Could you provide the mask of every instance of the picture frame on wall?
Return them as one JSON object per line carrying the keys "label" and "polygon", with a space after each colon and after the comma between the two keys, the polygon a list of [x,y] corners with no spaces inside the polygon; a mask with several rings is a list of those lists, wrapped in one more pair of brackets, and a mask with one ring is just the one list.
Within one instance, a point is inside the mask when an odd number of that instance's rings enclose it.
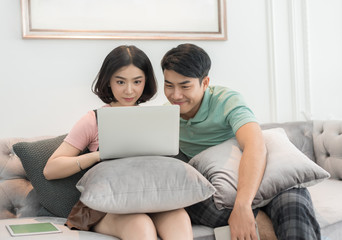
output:
{"label": "picture frame on wall", "polygon": [[115,0],[21,0],[22,22],[22,35],[24,39],[29,38],[78,39],[143,39],[168,40],[172,39],[177,40],[227,40],[227,33],[226,0]]}

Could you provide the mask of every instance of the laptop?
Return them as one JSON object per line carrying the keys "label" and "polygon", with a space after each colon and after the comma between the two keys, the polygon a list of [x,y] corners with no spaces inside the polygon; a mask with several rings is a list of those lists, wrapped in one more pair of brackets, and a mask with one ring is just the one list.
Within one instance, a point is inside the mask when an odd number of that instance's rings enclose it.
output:
{"label": "laptop", "polygon": [[165,105],[163,106],[141,106],[119,107],[106,107],[97,110],[99,146],[100,158],[104,160],[127,157],[138,156],[144,156],[163,155],[170,156],[177,155],[179,151],[179,123],[180,113],[179,106],[175,105]]}

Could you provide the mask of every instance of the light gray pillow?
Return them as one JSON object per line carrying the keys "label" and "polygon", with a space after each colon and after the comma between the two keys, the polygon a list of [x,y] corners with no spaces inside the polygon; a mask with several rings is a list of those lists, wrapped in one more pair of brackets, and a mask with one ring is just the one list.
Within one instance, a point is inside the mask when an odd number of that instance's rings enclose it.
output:
{"label": "light gray pillow", "polygon": [[90,208],[104,212],[120,214],[158,212],[182,208],[204,200],[212,196],[215,190],[208,180],[203,177],[198,171],[188,164],[174,158],[159,156],[144,156],[140,157],[133,157],[101,162],[89,170],[80,180],[76,186],[81,193],[80,200]]}
{"label": "light gray pillow", "polygon": [[[266,205],[279,193],[285,190],[296,187],[307,187],[315,184],[329,177],[329,173],[320,167],[294,146],[289,140],[285,132],[282,128],[273,128],[275,129],[263,130],[263,134],[267,151],[267,163],[264,175],[261,184],[252,204],[253,208],[261,207]],[[237,140],[233,138],[213,147],[209,148],[195,156],[188,163],[193,166],[207,178],[216,189],[213,197],[216,206],[219,210],[225,208],[233,208],[236,195],[239,165],[242,153]]]}

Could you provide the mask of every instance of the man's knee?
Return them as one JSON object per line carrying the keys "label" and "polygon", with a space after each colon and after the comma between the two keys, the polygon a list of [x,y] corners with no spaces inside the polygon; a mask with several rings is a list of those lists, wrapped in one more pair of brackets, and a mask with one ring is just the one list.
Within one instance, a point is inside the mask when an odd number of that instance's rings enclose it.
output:
{"label": "man's knee", "polygon": [[308,212],[313,213],[313,208],[311,198],[309,191],[305,188],[294,188],[281,193],[275,200],[275,204],[277,209],[281,211],[285,211],[289,213],[301,214],[305,214]]}
{"label": "man's knee", "polygon": [[306,188],[295,188],[286,191],[280,194],[274,199],[264,208],[271,219],[278,239],[320,239],[320,228],[315,216],[310,195]]}

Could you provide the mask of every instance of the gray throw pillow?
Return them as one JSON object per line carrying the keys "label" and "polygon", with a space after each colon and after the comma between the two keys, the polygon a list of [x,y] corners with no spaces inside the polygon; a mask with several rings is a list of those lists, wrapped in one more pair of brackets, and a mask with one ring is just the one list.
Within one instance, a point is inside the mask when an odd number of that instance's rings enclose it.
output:
{"label": "gray throw pillow", "polygon": [[[331,175],[311,160],[294,146],[289,140],[284,130],[280,128],[275,129],[263,130],[263,134],[267,151],[267,163],[264,175],[261,184],[252,204],[253,208],[261,207],[266,205],[279,193],[285,190],[296,187],[308,187],[322,181]],[[236,196],[239,165],[242,153],[237,140],[233,138],[213,147],[209,148],[195,156],[188,163],[193,166],[207,178],[213,185],[217,189],[213,197],[216,207],[220,210],[224,208],[233,208]]]}
{"label": "gray throw pillow", "polygon": [[198,171],[188,164],[174,158],[161,156],[144,156],[140,157],[132,157],[102,162],[90,169],[81,179],[77,184],[77,188],[81,191],[80,201],[91,208],[99,211],[120,214],[158,212],[181,208],[185,207],[204,200],[212,196],[215,190],[213,186]]}
{"label": "gray throw pillow", "polygon": [[59,217],[67,217],[73,206],[79,199],[80,193],[75,186],[78,181],[86,171],[85,170],[67,178],[54,180],[46,180],[43,174],[43,170],[48,159],[63,141],[66,135],[62,135],[54,138],[32,142],[20,142],[13,145],[13,149],[16,155],[19,157],[26,172],[27,176],[36,192],[37,193],[40,204],[53,214]]}

